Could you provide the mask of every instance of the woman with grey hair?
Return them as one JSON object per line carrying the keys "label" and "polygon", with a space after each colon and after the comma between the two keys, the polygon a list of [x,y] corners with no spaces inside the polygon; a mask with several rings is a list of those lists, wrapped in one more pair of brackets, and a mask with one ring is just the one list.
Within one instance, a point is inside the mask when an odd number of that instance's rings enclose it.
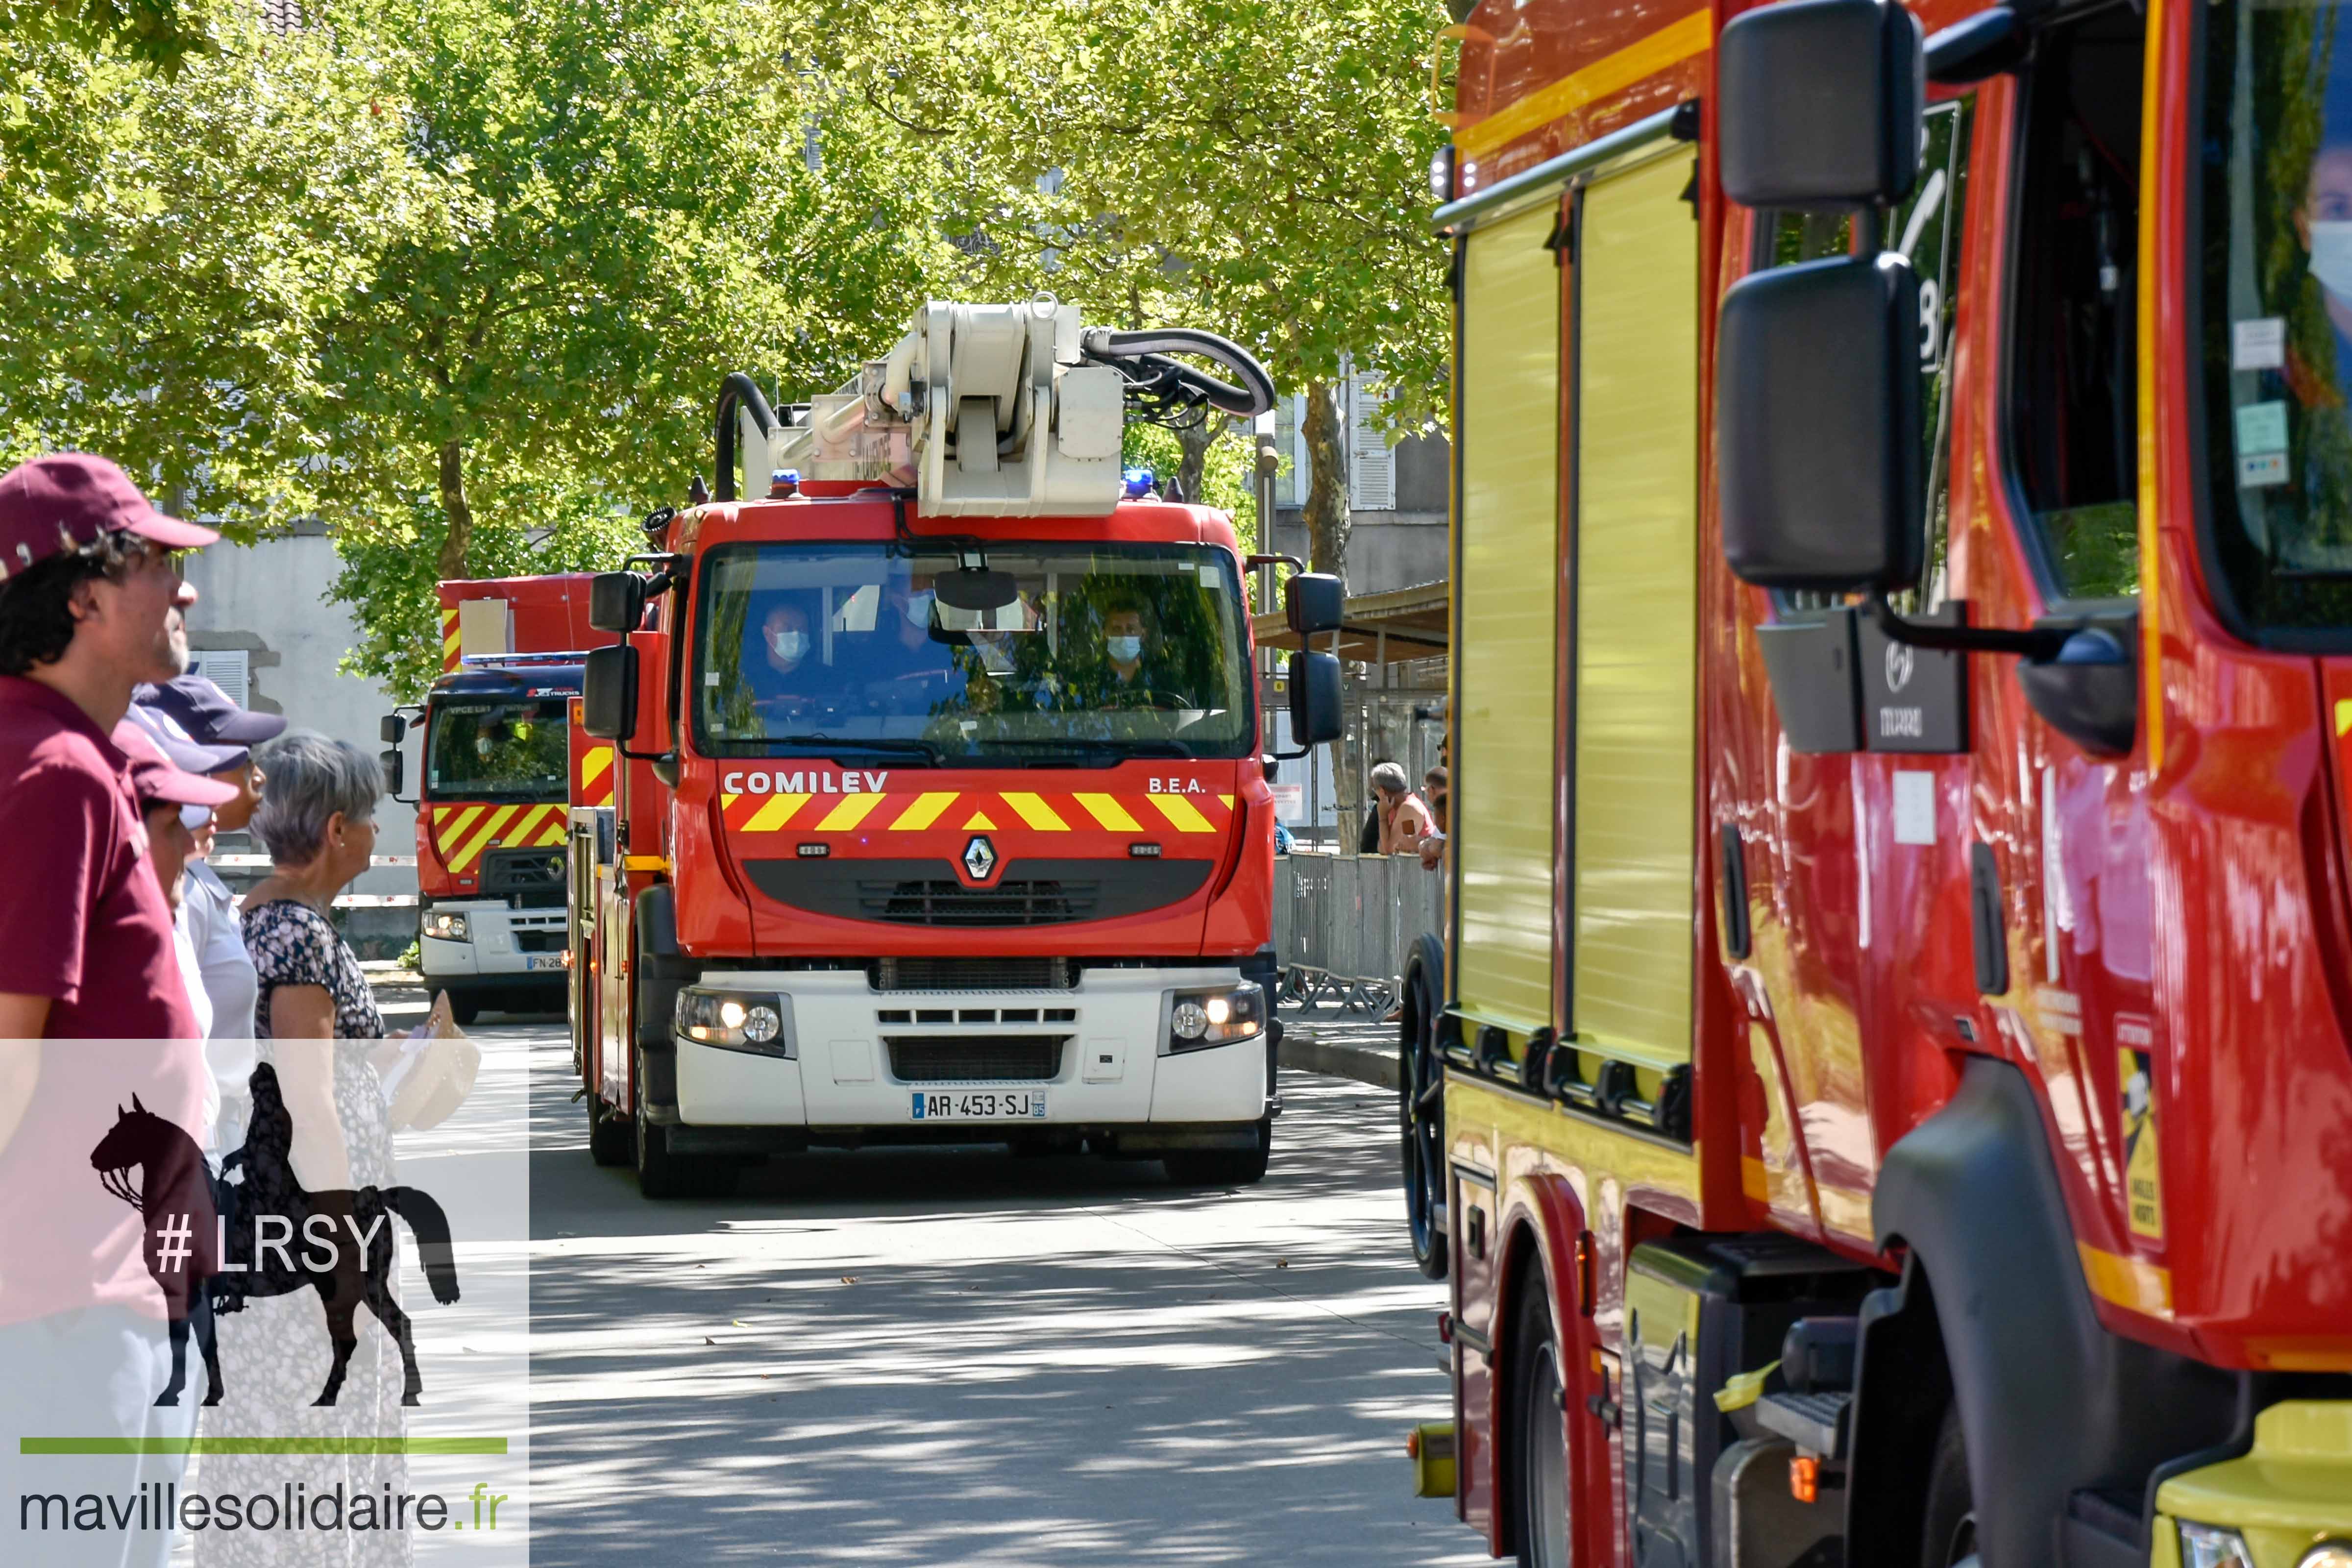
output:
{"label": "woman with grey hair", "polygon": [[1421,838],[1432,831],[1433,825],[1428,805],[1410,790],[1408,776],[1402,767],[1392,762],[1381,762],[1371,770],[1370,780],[1377,797],[1380,826],[1379,854],[1417,854]]}
{"label": "woman with grey hair", "polygon": [[[299,1184],[313,1195],[395,1184],[391,1132],[380,1073],[395,1054],[359,959],[332,926],[333,901],[371,863],[383,778],[376,761],[353,744],[299,729],[282,735],[256,756],[266,783],[249,827],[272,858],[273,872],[245,899],[241,927],[259,980],[256,1024],[259,1059],[273,1066],[291,1130],[291,1161]],[[220,1345],[226,1400],[207,1415],[207,1435],[235,1437],[397,1437],[404,1430],[402,1360],[388,1334],[362,1330],[334,1406],[312,1406],[330,1359],[324,1316],[308,1294],[252,1300],[221,1321]],[[316,1456],[215,1454],[205,1460],[224,1492],[271,1494],[298,1480],[318,1498],[341,1485],[347,1495],[405,1490],[404,1464],[396,1454],[338,1454],[323,1440]],[[320,1547],[299,1532],[208,1531],[198,1534],[197,1568],[316,1563]],[[410,1561],[406,1531],[351,1533],[338,1563],[394,1565]]]}

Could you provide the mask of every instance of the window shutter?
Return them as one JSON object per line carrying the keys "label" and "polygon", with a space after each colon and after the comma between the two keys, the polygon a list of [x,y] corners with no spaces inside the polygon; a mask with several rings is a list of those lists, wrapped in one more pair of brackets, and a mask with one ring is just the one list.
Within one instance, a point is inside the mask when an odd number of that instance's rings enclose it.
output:
{"label": "window shutter", "polygon": [[240,708],[248,707],[248,656],[246,650],[192,651],[190,657],[191,670],[213,681]]}
{"label": "window shutter", "polygon": [[1276,506],[1280,509],[1297,509],[1305,506],[1307,486],[1307,460],[1303,433],[1304,398],[1299,395],[1276,397],[1275,441],[1276,454],[1283,466],[1276,479]]}
{"label": "window shutter", "polygon": [[1393,511],[1396,508],[1394,453],[1376,416],[1392,395],[1359,376],[1349,379],[1349,427],[1351,510]]}

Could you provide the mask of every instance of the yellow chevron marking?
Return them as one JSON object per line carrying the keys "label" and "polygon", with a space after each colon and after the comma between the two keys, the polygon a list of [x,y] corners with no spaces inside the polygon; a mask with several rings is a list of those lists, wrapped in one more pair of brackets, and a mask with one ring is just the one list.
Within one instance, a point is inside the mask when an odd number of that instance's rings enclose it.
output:
{"label": "yellow chevron marking", "polygon": [[521,809],[516,806],[505,806],[493,811],[483,825],[457,853],[449,857],[449,868],[454,872],[460,872],[469,868],[491,837],[499,833]]}
{"label": "yellow chevron marking", "polygon": [[1217,798],[1229,812],[1233,807],[1235,796],[1229,794],[1220,794]]}
{"label": "yellow chevron marking", "polygon": [[523,814],[502,837],[502,847],[524,847],[532,843],[550,815],[558,813],[559,808],[550,804],[525,809]]}
{"label": "yellow chevron marking", "polygon": [[2352,699],[2339,699],[2334,707],[2336,731],[2339,737],[2352,730]]}
{"label": "yellow chevron marking", "polygon": [[583,758],[582,781],[583,786],[592,784],[610,768],[614,759],[614,748],[601,745],[587,752]]}
{"label": "yellow chevron marking", "polygon": [[1519,137],[1709,48],[1712,41],[1712,11],[1703,7],[1558,80],[1454,134],[1454,142],[1464,157],[1480,159]]}
{"label": "yellow chevron marking", "polygon": [[1038,795],[1024,792],[1001,792],[1001,798],[1018,814],[1031,828],[1043,831],[1068,831],[1068,825]]}
{"label": "yellow chevron marking", "polygon": [[1126,832],[1140,831],[1140,826],[1112,795],[1096,793],[1078,793],[1074,797],[1097,821],[1105,829]]}
{"label": "yellow chevron marking", "polygon": [[533,847],[548,847],[561,845],[566,837],[566,824],[559,820],[550,824]]}
{"label": "yellow chevron marking", "polygon": [[436,815],[436,844],[445,860],[448,859],[461,842],[470,825],[485,809],[480,805],[459,808],[446,808]]}
{"label": "yellow chevron marking", "polygon": [[996,830],[997,826],[983,813],[976,812],[963,826],[964,830]]}
{"label": "yellow chevron marking", "polygon": [[881,794],[859,793],[844,795],[839,803],[816,827],[818,832],[847,831],[858,826],[885,797]]}
{"label": "yellow chevron marking", "polygon": [[890,826],[892,831],[913,831],[929,827],[944,811],[958,796],[959,792],[926,792],[919,795],[914,801]]}
{"label": "yellow chevron marking", "polygon": [[1188,801],[1181,795],[1155,794],[1146,796],[1177,829],[1188,833],[1214,832],[1213,825]]}
{"label": "yellow chevron marking", "polygon": [[739,795],[722,794],[720,797],[722,812],[732,808],[734,803],[742,797]]}
{"label": "yellow chevron marking", "polygon": [[812,796],[805,794],[779,794],[772,796],[744,823],[740,832],[766,832],[782,828]]}

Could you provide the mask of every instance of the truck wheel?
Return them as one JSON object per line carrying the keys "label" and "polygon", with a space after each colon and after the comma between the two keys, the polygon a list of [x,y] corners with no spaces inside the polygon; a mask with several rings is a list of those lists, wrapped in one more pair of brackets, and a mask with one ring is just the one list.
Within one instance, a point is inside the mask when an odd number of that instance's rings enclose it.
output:
{"label": "truck wheel", "polygon": [[1512,1533],[1520,1568],[1566,1568],[1570,1563],[1570,1517],[1563,1392],[1557,1342],[1542,1289],[1538,1286],[1520,1292],[1510,1352]]}
{"label": "truck wheel", "polygon": [[1975,1568],[1979,1561],[1976,1542],[1976,1516],[1962,1427],[1956,1403],[1947,1412],[1930,1466],[1923,1516],[1921,1562],[1924,1568]]}
{"label": "truck wheel", "polygon": [[1400,1100],[1401,1164],[1410,1239],[1417,1267],[1427,1279],[1443,1279],[1448,1271],[1447,1241],[1442,1226],[1447,1200],[1443,1131],[1443,1068],[1435,1043],[1444,953],[1435,938],[1426,935],[1416,940],[1408,960],[1400,1024]]}
{"label": "truck wheel", "polygon": [[[646,1098],[640,1087],[636,1099],[634,1132],[635,1167],[642,1196],[655,1200],[703,1196],[723,1196],[734,1191],[740,1168],[731,1162],[707,1156],[682,1155],[670,1152],[669,1129],[647,1121]],[[641,1052],[636,1082],[641,1087],[646,1080]]]}
{"label": "truck wheel", "polygon": [[452,993],[450,997],[453,1020],[460,1026],[470,1026],[476,1023],[481,1010],[479,1000],[473,996]]}
{"label": "truck wheel", "polygon": [[1239,1186],[1255,1184],[1265,1176],[1270,1152],[1271,1118],[1262,1118],[1256,1125],[1257,1137],[1254,1147],[1238,1150],[1205,1150],[1164,1154],[1162,1163],[1172,1184],[1182,1186]]}
{"label": "truck wheel", "polygon": [[627,1164],[633,1161],[635,1146],[635,1131],[633,1120],[617,1114],[592,1089],[585,1098],[589,1128],[590,1152],[595,1164],[607,1167]]}

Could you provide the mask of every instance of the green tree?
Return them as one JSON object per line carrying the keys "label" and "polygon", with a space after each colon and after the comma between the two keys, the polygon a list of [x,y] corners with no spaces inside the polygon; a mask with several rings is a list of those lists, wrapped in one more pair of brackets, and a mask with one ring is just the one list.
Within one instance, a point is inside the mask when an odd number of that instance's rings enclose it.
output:
{"label": "green tree", "polygon": [[1345,442],[1338,392],[1345,363],[1395,389],[1388,416],[1397,426],[1420,427],[1442,414],[1448,337],[1444,247],[1427,225],[1425,167],[1444,136],[1426,114],[1426,46],[1449,16],[1440,0],[1396,5],[1359,0],[1176,0],[1112,6],[1096,0],[866,0],[824,45],[824,58],[856,95],[970,174],[949,214],[989,292],[1049,287],[1100,320],[1200,325],[1228,333],[1260,355],[1281,384],[1305,389],[1312,473],[1306,510],[1318,569],[1338,569],[1346,543]]}
{"label": "green tree", "polygon": [[333,399],[314,352],[328,325],[391,241],[418,222],[421,185],[394,121],[372,110],[375,61],[363,48],[334,50],[318,34],[268,35],[255,5],[226,0],[202,18],[210,47],[169,72],[154,70],[129,49],[53,28],[0,37],[0,247],[11,259],[0,272],[0,465],[48,447],[80,447],[112,455],[180,505],[224,514],[238,533],[316,510],[331,454],[314,413]]}

